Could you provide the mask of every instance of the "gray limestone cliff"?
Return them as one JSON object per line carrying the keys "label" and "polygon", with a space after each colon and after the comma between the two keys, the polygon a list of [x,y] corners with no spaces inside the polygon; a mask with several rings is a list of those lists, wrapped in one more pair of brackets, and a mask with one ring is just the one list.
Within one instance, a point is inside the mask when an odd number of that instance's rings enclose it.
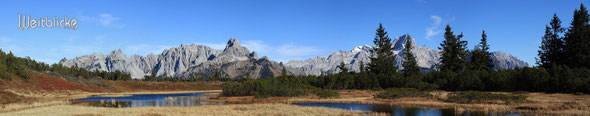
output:
{"label": "gray limestone cliff", "polygon": [[[275,77],[280,75],[284,67],[289,75],[316,75],[336,73],[340,71],[336,68],[341,62],[345,62],[351,71],[359,72],[360,63],[369,64],[373,46],[366,45],[356,47],[350,51],[342,51],[334,52],[326,56],[318,56],[304,60],[292,60],[285,64],[276,62],[266,57],[258,58],[257,52],[250,52],[247,48],[240,45],[239,40],[231,38],[227,43],[225,49],[221,50],[217,50],[206,46],[193,44],[189,45],[182,45],[165,50],[159,55],[151,54],[144,56],[135,55],[129,56],[125,55],[121,50],[115,50],[107,54],[94,53],[90,55],[86,55],[69,59],[63,59],[58,63],[68,67],[75,66],[83,68],[92,71],[97,70],[111,72],[118,70],[129,73],[135,79],[140,79],[147,75],[155,75],[156,77],[191,78],[197,76],[202,76],[207,77],[212,75],[215,71],[219,71],[223,76],[231,78],[260,78]],[[396,38],[392,45],[395,58],[396,56],[395,66],[402,70],[401,65],[404,53],[401,51],[405,47],[404,43],[409,40],[415,47],[410,51],[415,54],[417,62],[423,71],[427,72],[435,69],[436,64],[439,63],[440,51],[427,48],[426,46],[421,47],[417,47],[414,39],[407,34]],[[507,53],[501,52],[492,52],[492,59],[495,66],[494,69],[508,69],[528,66],[528,64]]]}

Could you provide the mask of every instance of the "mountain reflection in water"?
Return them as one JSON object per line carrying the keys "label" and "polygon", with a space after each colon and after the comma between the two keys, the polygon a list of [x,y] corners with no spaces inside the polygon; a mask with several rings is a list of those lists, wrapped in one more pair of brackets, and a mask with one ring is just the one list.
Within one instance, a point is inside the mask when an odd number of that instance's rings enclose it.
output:
{"label": "mountain reflection in water", "polygon": [[215,92],[201,92],[199,93],[188,93],[166,94],[136,94],[128,96],[116,97],[90,96],[90,97],[77,99],[73,99],[71,102],[75,104],[80,103],[85,103],[91,106],[112,107],[160,107],[183,106],[187,106],[210,105],[222,105],[223,103],[203,101],[210,99],[204,94],[217,93]]}

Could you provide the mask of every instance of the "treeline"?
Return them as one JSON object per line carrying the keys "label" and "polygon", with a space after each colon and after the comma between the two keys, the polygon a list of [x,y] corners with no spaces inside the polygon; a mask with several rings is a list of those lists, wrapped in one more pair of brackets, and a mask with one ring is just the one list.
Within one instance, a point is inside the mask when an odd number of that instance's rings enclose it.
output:
{"label": "treeline", "polygon": [[[464,33],[455,34],[448,24],[445,29],[444,39],[439,48],[441,51],[441,61],[437,66],[437,70],[427,74],[421,79],[417,78],[417,80],[437,85],[438,89],[456,91],[472,90],[493,91],[528,91],[551,92],[577,92],[590,93],[590,34],[589,15],[585,7],[581,4],[580,8],[574,11],[573,19],[570,27],[566,29],[561,27],[561,22],[555,14],[546,29],[545,34],[542,38],[543,41],[539,51],[538,66],[519,68],[504,70],[491,70],[493,66],[485,31],[482,31],[481,40],[472,50],[467,50],[467,41],[462,40]],[[406,64],[408,59],[404,59]],[[405,76],[407,72],[402,72]],[[421,75],[416,76],[421,78]]]}
{"label": "treeline", "polygon": [[540,67],[527,67],[508,70],[471,70],[460,73],[445,71],[432,72],[426,75],[425,81],[431,83],[438,85],[442,90],[462,91],[467,90],[492,91],[525,91],[548,92],[565,92],[572,93],[579,92],[590,93],[590,70],[585,68],[569,68],[565,66],[564,66],[547,69]]}
{"label": "treeline", "polygon": [[323,89],[310,85],[306,83],[300,78],[292,76],[278,76],[280,77],[251,80],[247,80],[239,82],[227,82],[222,85],[223,95],[228,96],[253,96],[257,98],[265,98],[271,96],[297,96],[309,94],[313,94],[322,97],[332,97],[337,96],[340,94],[333,90],[327,89]]}
{"label": "treeline", "polygon": [[112,72],[100,71],[97,70],[93,71],[89,71],[83,68],[79,68],[75,66],[71,67],[66,67],[59,64],[52,64],[51,66],[42,62],[38,62],[34,60],[29,57],[23,58],[14,56],[13,52],[6,53],[0,49],[0,77],[3,79],[11,79],[10,76],[17,76],[28,80],[31,76],[31,71],[48,71],[66,76],[81,77],[88,79],[94,79],[99,78],[111,80],[130,80],[131,78],[130,74],[119,71]]}
{"label": "treeline", "polygon": [[[298,86],[307,87],[306,85],[324,89],[371,89],[378,90],[386,88],[414,88],[420,90],[430,90],[437,89],[455,91],[477,90],[482,91],[526,91],[549,92],[590,93],[590,33],[589,14],[582,4],[580,8],[574,11],[574,17],[570,27],[566,29],[561,27],[560,21],[556,15],[547,28],[539,51],[538,66],[501,70],[492,70],[493,65],[486,32],[482,30],[480,42],[471,50],[467,49],[467,41],[462,40],[463,33],[455,34],[448,24],[445,29],[444,39],[438,48],[441,52],[441,61],[433,72],[426,74],[421,73],[414,55],[411,51],[412,47],[410,41],[406,41],[403,58],[402,69],[399,73],[394,65],[395,58],[392,51],[392,42],[382,25],[380,23],[373,41],[376,47],[372,50],[373,55],[369,64],[360,63],[360,72],[350,72],[343,61],[339,67],[340,73],[317,76],[301,76],[285,80]],[[234,94],[230,92],[242,92],[243,88],[251,88],[245,92],[256,93],[259,87],[269,87],[278,86],[275,81],[268,82],[264,80],[251,80],[239,86],[233,85],[223,86],[224,94],[235,95],[250,95],[248,94]],[[247,83],[258,83],[263,85],[251,86]],[[286,87],[273,89],[292,89],[298,87]],[[280,78],[292,77],[283,74]]]}
{"label": "treeline", "polygon": [[30,78],[31,75],[29,71],[27,71],[27,67],[38,68],[46,68],[42,65],[38,64],[29,58],[22,58],[16,57],[11,51],[7,54],[1,50],[0,51],[0,76],[4,79],[10,79],[9,77],[14,75],[15,76],[19,76],[26,79]]}
{"label": "treeline", "polygon": [[153,73],[150,75],[145,75],[143,80],[146,81],[161,81],[180,82],[192,82],[211,81],[219,81],[223,82],[234,81],[242,82],[248,80],[252,80],[247,76],[244,78],[238,78],[232,79],[224,75],[218,70],[214,70],[214,71],[213,75],[203,76],[202,75],[198,73],[194,73],[193,76],[193,77],[188,78],[184,78],[164,77],[157,77],[155,73]]}
{"label": "treeline", "polygon": [[131,80],[131,74],[127,73],[117,70],[113,72],[99,71],[100,70],[89,71],[84,68],[80,68],[76,66],[68,67],[66,67],[60,64],[52,64],[50,69],[49,70],[49,71],[57,73],[68,76],[78,77],[82,77],[86,79],[95,79],[100,78],[108,80]]}

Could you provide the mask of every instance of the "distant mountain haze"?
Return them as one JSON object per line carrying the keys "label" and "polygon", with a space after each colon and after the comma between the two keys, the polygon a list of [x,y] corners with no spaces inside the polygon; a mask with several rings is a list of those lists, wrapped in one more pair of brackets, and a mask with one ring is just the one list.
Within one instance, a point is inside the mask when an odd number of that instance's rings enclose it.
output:
{"label": "distant mountain haze", "polygon": [[[224,50],[217,50],[207,46],[194,44],[188,45],[183,44],[178,47],[167,49],[158,55],[150,54],[146,56],[133,55],[128,57],[120,50],[114,50],[110,53],[106,55],[98,53],[76,57],[72,59],[63,59],[58,63],[68,67],[75,66],[83,68],[92,71],[97,70],[111,72],[118,70],[129,73],[135,79],[142,79],[146,75],[154,75],[161,78],[190,78],[195,77],[195,74],[205,77],[212,76],[217,69],[223,76],[231,78],[264,78],[280,76],[282,68],[287,68],[288,75],[316,75],[336,73],[340,71],[336,68],[343,60],[349,69],[356,72],[360,71],[359,66],[361,61],[367,64],[370,62],[371,50],[373,46],[366,45],[356,47],[350,51],[342,51],[334,52],[326,56],[317,56],[309,59],[301,60],[292,60],[284,64],[271,60],[264,56],[260,59],[255,51],[251,52],[245,47],[241,46],[239,40],[230,37]],[[434,50],[424,47],[415,47],[411,50],[416,56],[418,64],[424,72],[432,71],[439,60],[440,55],[439,50]],[[517,67],[526,67],[528,64],[507,53],[501,52],[492,52],[492,58],[495,66],[494,69],[509,69]],[[415,46],[415,40],[407,34],[396,38],[393,42],[393,51],[396,58],[395,65],[400,70],[402,70],[402,62],[404,43],[409,40]]]}

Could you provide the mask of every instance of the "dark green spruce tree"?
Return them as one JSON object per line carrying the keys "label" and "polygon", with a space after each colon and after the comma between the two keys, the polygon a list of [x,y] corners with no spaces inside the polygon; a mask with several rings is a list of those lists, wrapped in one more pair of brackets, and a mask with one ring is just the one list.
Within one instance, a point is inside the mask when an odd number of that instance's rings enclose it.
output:
{"label": "dark green spruce tree", "polygon": [[489,46],[487,43],[487,36],[484,29],[484,31],[482,31],[482,39],[481,39],[479,44],[475,46],[475,48],[471,53],[472,56],[471,57],[470,63],[471,69],[478,70],[490,70],[493,66],[491,57],[491,53],[489,51]]}
{"label": "dark green spruce tree", "polygon": [[381,23],[380,23],[373,41],[375,45],[374,49],[372,50],[373,54],[370,58],[371,62],[369,64],[369,69],[373,76],[371,77],[374,79],[378,79],[373,83],[379,83],[372,88],[386,88],[393,87],[395,82],[394,78],[396,73],[396,68],[394,65],[395,58],[393,55],[391,38],[389,38],[387,33],[383,27]]}
{"label": "dark green spruce tree", "polygon": [[390,75],[395,73],[396,69],[394,66],[395,57],[393,57],[391,38],[389,38],[387,33],[383,27],[381,23],[380,22],[379,27],[376,31],[376,35],[373,41],[375,45],[373,52],[376,54],[370,58],[371,62],[369,63],[369,67],[370,71],[378,75],[384,74],[386,75]]}
{"label": "dark green spruce tree", "polygon": [[402,87],[417,88],[421,89],[423,88],[419,86],[422,81],[422,76],[420,70],[420,69],[417,63],[416,58],[412,52],[411,51],[414,47],[411,40],[410,39],[406,39],[405,48],[402,50],[404,54],[403,64],[402,65],[404,69],[403,70],[403,75],[402,80],[400,84]]}
{"label": "dark green spruce tree", "polygon": [[440,63],[437,67],[442,71],[463,72],[466,68],[466,63],[467,53],[466,49],[467,43],[466,41],[462,41],[461,39],[464,35],[462,33],[458,35],[454,35],[449,25],[447,25],[445,29],[445,33],[444,36],[445,40],[440,44],[442,46],[437,49],[441,50],[441,54]]}
{"label": "dark green spruce tree", "polygon": [[367,70],[363,61],[360,61],[359,67],[360,73],[364,73],[368,71]]}
{"label": "dark green spruce tree", "polygon": [[346,68],[346,65],[343,60],[338,67],[340,69],[341,73],[344,73],[342,74],[347,73],[348,73],[348,68]]}
{"label": "dark green spruce tree", "polygon": [[581,67],[590,68],[590,37],[588,27],[588,22],[590,21],[588,12],[582,3],[579,10],[577,8],[574,12],[573,19],[569,28],[565,35],[564,42],[565,40],[565,57],[569,59],[564,60],[569,67],[576,68]]}
{"label": "dark green spruce tree", "polygon": [[287,75],[287,71],[285,66],[282,67],[281,76],[286,77]]}
{"label": "dark green spruce tree", "polygon": [[419,68],[417,63],[416,58],[412,52],[411,53],[411,49],[413,49],[413,47],[410,40],[406,39],[405,47],[403,50],[404,56],[405,54],[404,60],[402,65],[404,69],[403,70],[403,74],[405,78],[410,78],[414,77],[415,79],[415,76],[420,75],[420,68]]}
{"label": "dark green spruce tree", "polygon": [[561,34],[564,32],[564,28],[561,27],[561,20],[556,16],[558,15],[554,14],[553,18],[550,22],[550,26],[546,26],[545,34],[542,38],[542,42],[540,47],[538,48],[542,49],[538,51],[538,58],[536,64],[541,67],[545,68],[549,68],[563,64],[564,60],[566,60],[562,58],[568,58],[563,56],[564,54],[564,41],[562,36],[561,38]]}

